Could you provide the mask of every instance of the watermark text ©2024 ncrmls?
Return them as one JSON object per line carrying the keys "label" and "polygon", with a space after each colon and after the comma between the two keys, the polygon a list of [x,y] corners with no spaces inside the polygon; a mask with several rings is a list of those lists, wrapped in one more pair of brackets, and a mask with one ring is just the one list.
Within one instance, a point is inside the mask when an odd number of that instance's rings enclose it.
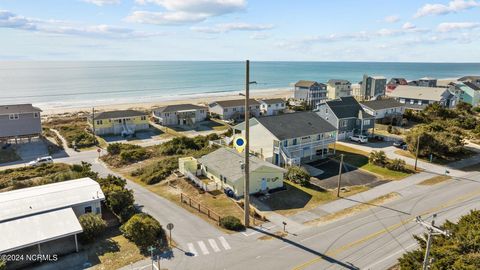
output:
{"label": "watermark text \u00a92024 ncrmls", "polygon": [[21,261],[42,262],[46,261],[53,262],[57,261],[58,259],[58,255],[56,254],[4,254],[0,255],[0,260],[7,262],[11,261],[12,262],[16,261],[17,262]]}

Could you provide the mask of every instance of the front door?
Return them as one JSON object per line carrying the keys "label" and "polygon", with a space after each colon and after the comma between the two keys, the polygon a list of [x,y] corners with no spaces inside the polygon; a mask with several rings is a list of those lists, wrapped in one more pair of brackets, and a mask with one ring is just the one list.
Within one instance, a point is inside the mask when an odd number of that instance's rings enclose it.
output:
{"label": "front door", "polygon": [[267,190],[267,182],[265,178],[262,178],[261,185],[261,190],[262,192]]}

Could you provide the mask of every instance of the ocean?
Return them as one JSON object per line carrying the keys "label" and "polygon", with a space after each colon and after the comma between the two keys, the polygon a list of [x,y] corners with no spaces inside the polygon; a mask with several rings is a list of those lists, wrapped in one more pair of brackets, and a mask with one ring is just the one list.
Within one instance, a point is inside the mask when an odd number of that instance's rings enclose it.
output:
{"label": "ocean", "polygon": [[[226,92],[240,91],[243,89],[245,69],[244,62],[156,61],[107,61],[105,62],[0,62],[0,104],[32,103],[43,108],[66,108],[129,103],[162,101],[219,94]],[[355,83],[362,80],[363,74],[380,75],[387,77],[402,77],[411,80],[423,77],[450,78],[480,74],[480,63],[383,63],[361,62],[258,62],[252,61],[251,66],[251,80],[258,83],[251,87],[252,91],[263,89],[291,89],[295,82],[302,79],[326,82],[330,79],[345,79]]]}

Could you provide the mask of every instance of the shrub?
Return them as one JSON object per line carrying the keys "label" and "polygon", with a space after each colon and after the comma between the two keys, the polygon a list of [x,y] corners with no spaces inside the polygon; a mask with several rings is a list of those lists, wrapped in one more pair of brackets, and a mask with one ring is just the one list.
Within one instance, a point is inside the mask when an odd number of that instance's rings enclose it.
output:
{"label": "shrub", "polygon": [[121,151],[120,156],[120,160],[123,162],[132,163],[137,162],[143,160],[147,158],[147,153],[145,149],[143,148],[136,148],[138,149],[123,150]]}
{"label": "shrub", "polygon": [[227,217],[222,217],[219,222],[221,227],[225,228],[226,229],[236,231],[240,231],[244,229],[245,228],[244,226],[239,219],[233,216],[225,216]]}
{"label": "shrub", "polygon": [[79,217],[79,222],[81,225],[83,229],[83,233],[80,235],[82,240],[86,242],[93,242],[97,236],[103,233],[106,227],[106,222],[102,219],[101,215],[90,213],[86,213],[88,214],[84,214]]}
{"label": "shrub", "polygon": [[138,247],[145,248],[152,245],[156,245],[157,241],[162,235],[163,230],[159,222],[150,216],[141,212],[140,214],[136,214],[129,219],[126,223],[121,226],[121,230],[125,237],[136,244]]}
{"label": "shrub", "polygon": [[398,171],[405,171],[406,169],[406,162],[402,159],[397,158],[397,159],[392,160],[391,162],[386,165],[387,168],[391,170]]}
{"label": "shrub", "polygon": [[119,219],[122,224],[126,222],[134,215],[136,211],[133,205],[129,205],[123,209],[118,214]]}
{"label": "shrub", "polygon": [[392,133],[393,128],[392,125],[388,125],[387,130],[388,133]]}
{"label": "shrub", "polygon": [[296,166],[292,166],[288,168],[287,175],[286,174],[287,179],[302,186],[308,186],[310,182],[310,174],[302,167]]}
{"label": "shrub", "polygon": [[107,146],[107,150],[108,154],[112,155],[116,155],[120,154],[120,153],[122,149],[122,144],[120,143],[112,143]]}
{"label": "shrub", "polygon": [[0,259],[0,270],[6,270],[7,269],[6,266],[6,262],[2,259]]}
{"label": "shrub", "polygon": [[371,163],[371,164],[384,167],[387,163],[388,162],[387,157],[384,151],[372,151],[369,156],[369,163]]}
{"label": "shrub", "polygon": [[132,176],[138,177],[143,182],[149,185],[158,183],[168,177],[174,170],[178,168],[178,158],[174,157],[169,157],[147,166],[136,170],[132,172]]}
{"label": "shrub", "polygon": [[115,214],[120,215],[121,211],[128,207],[133,205],[134,201],[133,192],[132,190],[126,189],[120,186],[112,185],[104,186],[102,188],[106,198],[106,204]]}

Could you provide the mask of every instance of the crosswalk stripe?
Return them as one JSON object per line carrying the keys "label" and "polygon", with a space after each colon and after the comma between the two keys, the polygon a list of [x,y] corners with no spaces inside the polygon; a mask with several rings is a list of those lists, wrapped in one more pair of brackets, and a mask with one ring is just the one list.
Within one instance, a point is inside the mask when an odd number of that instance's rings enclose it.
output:
{"label": "crosswalk stripe", "polygon": [[195,256],[197,256],[197,252],[193,244],[192,243],[188,243],[187,245],[190,252],[191,253]]}
{"label": "crosswalk stripe", "polygon": [[224,248],[227,250],[231,249],[231,248],[226,239],[222,236],[220,237],[219,238],[219,239]]}
{"label": "crosswalk stripe", "polygon": [[199,241],[197,242],[201,250],[204,255],[208,255],[209,253],[209,252],[207,248],[207,247],[203,241]]}
{"label": "crosswalk stripe", "polygon": [[214,239],[210,239],[208,240],[210,244],[210,245],[214,251],[215,252],[219,252],[221,251]]}

